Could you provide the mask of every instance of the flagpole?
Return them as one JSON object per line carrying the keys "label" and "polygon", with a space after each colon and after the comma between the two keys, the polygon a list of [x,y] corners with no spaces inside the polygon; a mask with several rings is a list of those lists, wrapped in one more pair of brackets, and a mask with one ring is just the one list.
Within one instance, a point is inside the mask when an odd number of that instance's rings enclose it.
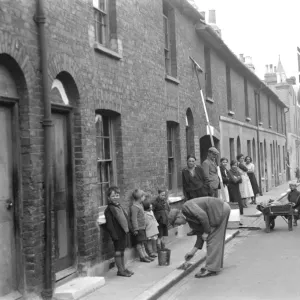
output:
{"label": "flagpole", "polygon": [[[203,70],[202,69],[196,61],[191,57],[189,57],[193,63],[193,64],[197,79],[200,92],[201,100],[202,100],[203,108],[205,113],[206,121],[208,127],[210,138],[211,143],[212,147],[215,147],[211,128],[209,118],[207,111],[206,105],[200,81],[198,72],[199,70],[202,74],[203,72]],[[222,178],[219,166],[217,164],[218,175],[220,180],[220,184],[221,188],[222,197],[226,202],[226,197],[224,187]]]}

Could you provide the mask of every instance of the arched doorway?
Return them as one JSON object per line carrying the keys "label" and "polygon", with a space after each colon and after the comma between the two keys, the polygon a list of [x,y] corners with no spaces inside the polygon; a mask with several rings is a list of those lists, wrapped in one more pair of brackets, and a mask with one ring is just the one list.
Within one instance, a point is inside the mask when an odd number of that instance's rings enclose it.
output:
{"label": "arched doorway", "polygon": [[23,146],[23,141],[18,134],[19,130],[25,135],[25,130],[20,125],[20,120],[26,117],[28,120],[28,109],[23,109],[27,105],[28,93],[24,75],[16,61],[10,56],[6,54],[0,54],[0,158],[0,258],[0,299],[5,298],[10,299],[11,295],[19,295],[18,290],[23,288],[20,285],[23,273],[21,256],[22,240],[20,225],[22,219],[21,208],[24,199],[22,199],[21,190],[22,183],[20,157],[21,154],[20,147]]}
{"label": "arched doorway", "polygon": [[194,155],[195,155],[195,151],[194,134],[194,120],[192,112],[190,108],[188,108],[186,112],[186,147],[187,155],[191,154]]}
{"label": "arched doorway", "polygon": [[[200,153],[201,163],[207,158],[208,150],[212,145],[211,143],[210,136],[208,135],[206,135],[200,138]],[[213,135],[214,145],[219,151],[219,139],[218,139],[214,136]]]}
{"label": "arched doorway", "polygon": [[74,153],[74,142],[78,150],[80,149],[81,141],[77,131],[73,134],[75,124],[80,124],[80,115],[74,113],[74,108],[78,105],[79,95],[77,87],[71,75],[66,72],[60,72],[52,83],[50,96],[52,107],[53,132],[52,137],[52,151],[53,155],[52,162],[53,190],[54,224],[55,252],[55,269],[56,273],[67,269],[73,266],[75,262],[76,252],[75,225],[75,169],[73,153]]}
{"label": "arched doorway", "polygon": [[237,155],[241,154],[241,145],[240,138],[238,135],[237,140]]}

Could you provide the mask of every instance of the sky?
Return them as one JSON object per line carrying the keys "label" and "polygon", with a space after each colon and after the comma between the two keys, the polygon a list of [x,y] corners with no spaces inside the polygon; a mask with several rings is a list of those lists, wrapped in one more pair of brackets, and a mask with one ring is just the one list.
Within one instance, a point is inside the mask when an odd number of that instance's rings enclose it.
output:
{"label": "sky", "polygon": [[298,68],[297,59],[297,46],[300,46],[300,0],[287,0],[283,1],[269,0],[253,0],[249,1],[237,0],[194,0],[200,11],[206,11],[206,20],[208,23],[208,11],[212,9],[216,9],[216,23],[222,31],[222,38],[229,48],[237,55],[241,54],[252,57],[252,61],[255,67],[255,72],[262,80],[266,69],[265,64],[272,64],[277,66],[279,55],[286,73],[288,77],[293,76],[297,77]]}

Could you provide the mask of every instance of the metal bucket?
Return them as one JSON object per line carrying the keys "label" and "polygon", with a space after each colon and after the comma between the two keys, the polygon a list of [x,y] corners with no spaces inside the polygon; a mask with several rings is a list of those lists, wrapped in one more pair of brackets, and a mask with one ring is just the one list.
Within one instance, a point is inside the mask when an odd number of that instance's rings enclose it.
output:
{"label": "metal bucket", "polygon": [[170,249],[163,249],[158,251],[158,262],[159,266],[166,266],[170,265],[170,261],[171,251]]}

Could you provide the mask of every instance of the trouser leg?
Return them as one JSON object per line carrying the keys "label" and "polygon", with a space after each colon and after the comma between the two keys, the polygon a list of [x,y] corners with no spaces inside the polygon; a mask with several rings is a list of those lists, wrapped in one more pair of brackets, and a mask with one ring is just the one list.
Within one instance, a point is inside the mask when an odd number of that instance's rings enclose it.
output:
{"label": "trouser leg", "polygon": [[224,247],[225,243],[226,230],[229,217],[230,213],[230,206],[226,203],[224,203],[224,208],[222,221],[219,227],[215,228],[215,230],[208,236],[207,243],[206,269],[210,271],[219,272],[223,266]]}

